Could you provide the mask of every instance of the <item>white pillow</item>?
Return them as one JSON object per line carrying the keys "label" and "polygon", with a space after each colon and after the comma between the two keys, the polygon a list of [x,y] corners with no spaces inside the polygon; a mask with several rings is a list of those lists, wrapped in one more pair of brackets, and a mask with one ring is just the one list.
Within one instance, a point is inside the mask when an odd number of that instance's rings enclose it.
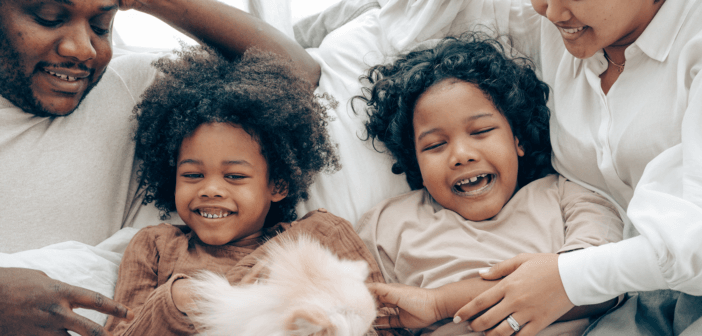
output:
{"label": "white pillow", "polygon": [[372,146],[371,142],[361,140],[365,135],[364,122],[367,118],[360,103],[357,109],[359,114],[355,115],[351,108],[350,98],[361,93],[361,83],[358,78],[372,65],[385,62],[386,56],[394,54],[394,50],[388,49],[380,27],[378,17],[379,9],[374,8],[328,34],[318,48],[310,48],[306,50],[320,63],[322,71],[317,94],[329,93],[340,103],[331,113],[334,118],[328,128],[332,140],[337,143],[342,166],[340,171],[331,175],[321,173],[311,187],[309,200],[297,206],[298,215],[302,216],[309,211],[322,207],[339,216],[348,220],[355,225],[359,218],[374,205],[385,199],[401,194],[410,190],[404,176],[391,173],[392,159],[389,153],[378,153]]}

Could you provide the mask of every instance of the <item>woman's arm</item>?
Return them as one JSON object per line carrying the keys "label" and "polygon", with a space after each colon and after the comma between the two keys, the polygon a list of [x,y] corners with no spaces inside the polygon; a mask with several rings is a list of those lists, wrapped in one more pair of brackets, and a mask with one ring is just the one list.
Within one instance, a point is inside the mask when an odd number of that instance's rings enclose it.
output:
{"label": "woman's arm", "polygon": [[136,9],[156,17],[197,40],[216,48],[224,54],[231,57],[241,55],[250,47],[256,47],[261,50],[275,53],[291,60],[302,76],[312,84],[317,86],[321,70],[319,64],[296,42],[264,21],[254,17],[238,9],[215,0],[120,0],[120,10]]}

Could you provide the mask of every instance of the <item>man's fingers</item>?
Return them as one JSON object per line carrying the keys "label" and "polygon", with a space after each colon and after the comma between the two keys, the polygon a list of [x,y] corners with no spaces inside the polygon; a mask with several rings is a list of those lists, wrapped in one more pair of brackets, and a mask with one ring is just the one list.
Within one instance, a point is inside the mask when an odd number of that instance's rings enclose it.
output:
{"label": "man's fingers", "polygon": [[82,316],[70,311],[70,313],[66,316],[67,324],[66,326],[68,330],[75,332],[83,336],[111,336],[112,334],[106,331],[104,327]]}
{"label": "man's fingers", "polygon": [[83,288],[73,286],[62,283],[54,286],[54,290],[59,292],[63,291],[72,308],[76,308],[76,307],[89,309],[120,318],[130,320],[134,318],[134,313],[125,306],[99,293]]}
{"label": "man's fingers", "polygon": [[501,262],[484,271],[482,271],[479,273],[482,278],[486,280],[494,280],[502,278],[507,276],[513,272],[523,263],[529,259],[527,254],[521,254],[509,259]]}

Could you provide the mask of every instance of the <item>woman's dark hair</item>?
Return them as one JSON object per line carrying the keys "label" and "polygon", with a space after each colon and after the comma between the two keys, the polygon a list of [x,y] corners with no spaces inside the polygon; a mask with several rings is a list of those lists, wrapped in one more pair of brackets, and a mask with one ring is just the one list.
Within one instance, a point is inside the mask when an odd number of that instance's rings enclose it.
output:
{"label": "woman's dark hair", "polygon": [[177,58],[161,58],[153,64],[161,73],[143,95],[143,99],[135,108],[138,124],[135,137],[137,158],[142,160],[139,173],[140,181],[146,185],[144,204],[154,201],[164,220],[168,217],[168,212],[175,210],[175,194],[176,163],[182,141],[203,124],[219,122],[239,125],[260,144],[262,154],[268,163],[269,179],[279,191],[287,190],[287,197],[279,202],[273,203],[266,218],[265,228],[281,221],[290,221],[296,218],[295,205],[308,197],[307,190],[317,172],[334,171],[340,167],[326,128],[328,120],[327,109],[313,93],[313,86],[296,75],[288,62],[283,61],[272,54],[249,50],[240,58],[228,60],[209,47],[184,47]]}
{"label": "woman's dark hair", "polygon": [[523,186],[534,180],[555,172],[550,161],[552,151],[549,136],[549,111],[546,105],[549,93],[548,86],[537,78],[529,59],[507,56],[505,49],[498,39],[488,38],[483,33],[472,32],[456,37],[443,38],[434,48],[413,51],[399,56],[393,63],[371,67],[363,78],[370,82],[372,89],[364,89],[364,95],[353,98],[364,102],[369,119],[365,124],[369,139],[381,141],[394,157],[396,161],[392,168],[394,174],[404,173],[412,190],[423,188],[423,182],[415,152],[413,121],[413,112],[417,99],[430,87],[446,79],[456,79],[476,85],[506,118],[525,153],[519,160],[518,187]]}

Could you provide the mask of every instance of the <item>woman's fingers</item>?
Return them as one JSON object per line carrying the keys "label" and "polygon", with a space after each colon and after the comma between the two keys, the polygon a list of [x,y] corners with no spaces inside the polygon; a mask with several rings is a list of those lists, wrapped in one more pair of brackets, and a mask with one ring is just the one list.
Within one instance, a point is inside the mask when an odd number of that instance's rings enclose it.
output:
{"label": "woman's fingers", "polygon": [[[500,289],[500,284],[484,292],[458,310],[454,316],[454,321],[456,322],[465,321],[472,318],[482,312],[485,311],[480,317],[483,321],[491,321],[493,318],[498,320],[501,316],[496,309],[500,309],[497,307],[492,307],[502,301],[504,294]],[[481,329],[474,329],[479,331],[487,329],[495,324],[494,322],[492,325],[488,325]],[[505,317],[507,313],[505,312],[502,317]],[[489,314],[487,318],[485,318],[485,314]],[[471,322],[471,327],[475,327],[472,324]]]}
{"label": "woman's fingers", "polygon": [[469,319],[483,310],[498,302],[499,303],[471,322],[471,327],[478,332],[496,327],[490,331],[485,335],[500,335],[505,332],[505,327],[499,326],[509,314],[521,318],[518,322],[530,326],[521,330],[518,335],[533,335],[547,326],[571,309],[573,305],[568,299],[560,279],[558,268],[558,256],[554,254],[534,254],[514,258],[512,263],[507,263],[497,270],[507,271],[515,264],[522,265],[506,277],[496,286],[483,293],[460,309],[457,314],[462,320]]}
{"label": "woman's fingers", "polygon": [[494,280],[502,278],[507,276],[516,270],[524,262],[535,256],[537,254],[526,254],[524,253],[512,258],[501,262],[495,265],[488,269],[482,270],[479,273],[482,278],[486,280]]}

